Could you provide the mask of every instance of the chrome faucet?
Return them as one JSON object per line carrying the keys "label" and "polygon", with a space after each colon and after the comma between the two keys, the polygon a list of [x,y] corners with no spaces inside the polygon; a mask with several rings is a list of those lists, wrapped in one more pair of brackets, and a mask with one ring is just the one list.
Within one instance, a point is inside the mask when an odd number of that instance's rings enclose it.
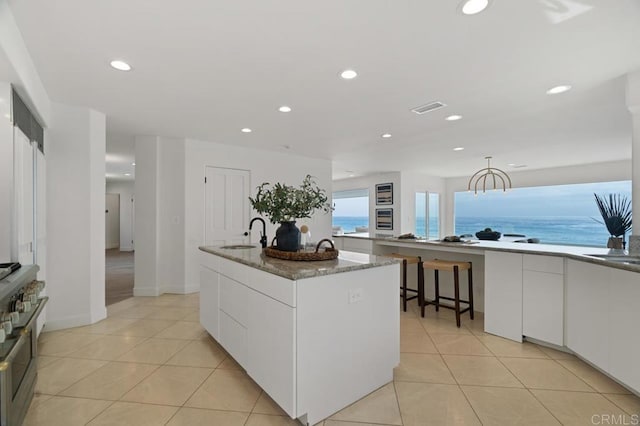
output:
{"label": "chrome faucet", "polygon": [[262,222],[262,225],[263,229],[261,233],[260,243],[261,243],[262,248],[266,248],[267,246],[266,225],[265,220],[259,217],[258,217],[251,219],[249,227],[250,232],[252,228],[253,222],[257,220]]}

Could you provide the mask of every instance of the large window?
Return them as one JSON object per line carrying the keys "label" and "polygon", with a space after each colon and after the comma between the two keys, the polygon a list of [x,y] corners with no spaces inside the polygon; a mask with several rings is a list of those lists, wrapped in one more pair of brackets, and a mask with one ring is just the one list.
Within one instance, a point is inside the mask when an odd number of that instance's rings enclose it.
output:
{"label": "large window", "polygon": [[621,193],[631,198],[631,181],[563,185],[514,189],[504,193],[500,191],[491,191],[476,196],[468,192],[456,192],[455,197],[455,234],[474,234],[488,227],[504,234],[520,234],[530,238],[537,238],[542,243],[593,246],[606,246],[609,235],[604,225],[600,223],[601,217],[594,200],[594,193],[599,194]]}
{"label": "large window", "polygon": [[333,193],[333,203],[334,209],[332,219],[332,224],[334,228],[340,227],[342,232],[348,233],[357,232],[368,232],[369,228],[369,193],[368,189],[355,189],[357,190],[338,191]]}
{"label": "large window", "polygon": [[415,236],[422,237],[429,239],[440,239],[439,230],[439,193],[420,192],[416,194],[416,225]]}

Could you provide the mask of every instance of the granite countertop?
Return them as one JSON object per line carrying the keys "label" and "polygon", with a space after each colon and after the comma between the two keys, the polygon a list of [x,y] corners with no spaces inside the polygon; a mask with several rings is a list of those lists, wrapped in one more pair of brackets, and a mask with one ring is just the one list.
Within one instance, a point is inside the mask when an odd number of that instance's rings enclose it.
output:
{"label": "granite countertop", "polygon": [[377,267],[399,263],[399,260],[387,257],[351,252],[340,249],[338,259],[322,261],[290,261],[269,257],[263,254],[260,247],[245,249],[225,249],[215,246],[199,246],[201,251],[216,255],[248,266],[292,280],[296,280]]}
{"label": "granite countertop", "polygon": [[[374,241],[380,245],[401,246],[409,248],[451,251],[457,251],[455,249],[476,250],[481,254],[486,250],[541,255],[560,256],[595,264],[636,272],[640,272],[640,265],[613,261],[592,256],[591,255],[608,255],[610,250],[606,248],[560,245],[519,243],[503,241],[473,240],[455,243],[434,240],[402,239],[391,237],[379,237],[371,236],[366,233],[339,236],[343,238],[365,239]],[[630,260],[639,259],[638,257],[630,257]]]}

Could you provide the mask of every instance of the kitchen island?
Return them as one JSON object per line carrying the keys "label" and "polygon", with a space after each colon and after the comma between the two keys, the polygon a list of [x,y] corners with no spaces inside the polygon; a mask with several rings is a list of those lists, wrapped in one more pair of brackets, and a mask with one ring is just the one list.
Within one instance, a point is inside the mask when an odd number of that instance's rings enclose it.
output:
{"label": "kitchen island", "polygon": [[[484,313],[484,332],[521,342],[525,339],[573,353],[636,393],[640,395],[640,372],[637,355],[640,351],[640,340],[633,338],[640,327],[640,259],[628,256],[608,257],[609,250],[605,248],[491,241],[447,242],[374,237],[367,234],[358,234],[351,236],[333,237],[337,247],[380,255],[396,252],[422,257],[423,261],[436,258],[473,262],[475,300],[485,302],[476,304]],[[433,288],[432,274],[425,274],[427,298]],[[449,274],[443,274],[441,288],[452,288]],[[463,317],[463,321],[470,321],[468,317]]]}
{"label": "kitchen island", "polygon": [[394,379],[393,370],[399,363],[399,265],[398,260],[366,254],[341,251],[338,260],[303,262],[285,261],[264,256],[259,248],[231,249],[207,246],[200,248],[200,319],[203,326],[291,418],[297,419],[304,424],[315,424]]}

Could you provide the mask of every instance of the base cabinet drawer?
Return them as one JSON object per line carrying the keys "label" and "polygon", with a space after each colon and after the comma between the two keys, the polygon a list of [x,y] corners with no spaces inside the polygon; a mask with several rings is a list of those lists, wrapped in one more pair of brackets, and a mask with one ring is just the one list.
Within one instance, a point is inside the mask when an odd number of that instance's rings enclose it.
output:
{"label": "base cabinet drawer", "polygon": [[564,276],[559,274],[543,272],[523,270],[523,335],[560,346],[564,346]]}
{"label": "base cabinet drawer", "polygon": [[220,343],[239,364],[245,368],[247,364],[247,350],[248,346],[247,329],[223,311],[220,311]]}
{"label": "base cabinet drawer", "polygon": [[201,267],[200,272],[200,321],[203,327],[217,340],[219,339],[219,274],[205,267]]}

